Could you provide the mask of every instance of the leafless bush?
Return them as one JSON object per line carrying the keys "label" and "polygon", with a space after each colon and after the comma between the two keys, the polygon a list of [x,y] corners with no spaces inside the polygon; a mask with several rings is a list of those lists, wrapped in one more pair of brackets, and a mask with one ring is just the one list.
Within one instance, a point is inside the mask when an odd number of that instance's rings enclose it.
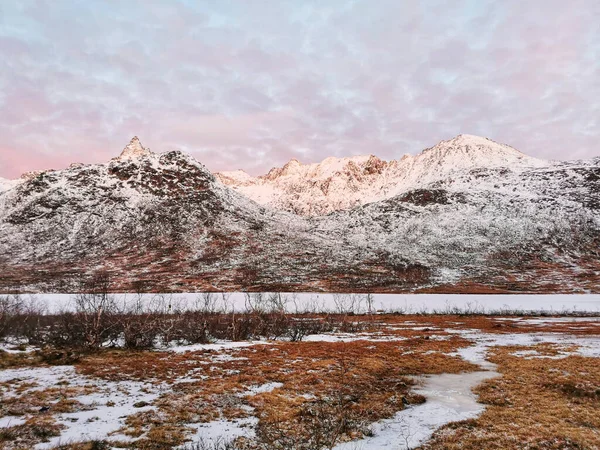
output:
{"label": "leafless bush", "polygon": [[374,313],[374,295],[371,293],[367,293],[364,298],[367,306],[367,312],[370,316],[371,315]]}
{"label": "leafless bush", "polygon": [[333,299],[335,307],[335,312],[339,314],[357,314],[361,312],[362,304],[365,300],[364,296],[360,294],[333,294]]}
{"label": "leafless bush", "polygon": [[198,295],[195,300],[195,311],[199,311],[205,313],[214,313],[222,311],[219,305],[219,294],[210,292],[206,292]]}
{"label": "leafless bush", "polygon": [[0,297],[0,338],[5,337],[8,331],[16,325],[15,320],[18,317],[22,314],[22,304],[19,294],[7,295]]}
{"label": "leafless bush", "polygon": [[268,308],[267,298],[266,294],[260,292],[258,293],[244,293],[245,309],[245,313],[258,314],[263,314],[267,312]]}
{"label": "leafless bush", "polygon": [[115,325],[111,319],[111,316],[116,313],[117,309],[113,296],[109,294],[110,280],[108,273],[104,272],[99,272],[92,277],[84,286],[83,292],[79,294],[75,297],[75,307],[76,321],[81,328],[86,346],[90,348],[99,348],[110,336],[110,331]]}
{"label": "leafless bush", "polygon": [[285,314],[287,306],[288,300],[287,296],[285,294],[277,293],[270,293],[267,300],[269,311],[273,313]]}
{"label": "leafless bush", "polygon": [[243,448],[236,444],[235,440],[229,440],[222,437],[218,437],[215,439],[205,440],[202,436],[199,440],[188,444],[183,447],[183,450],[237,450]]}

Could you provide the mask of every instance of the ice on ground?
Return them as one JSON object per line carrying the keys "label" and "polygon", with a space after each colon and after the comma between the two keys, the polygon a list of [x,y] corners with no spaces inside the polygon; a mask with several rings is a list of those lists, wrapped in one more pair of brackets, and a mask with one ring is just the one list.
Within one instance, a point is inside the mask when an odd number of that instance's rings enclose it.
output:
{"label": "ice on ground", "polygon": [[275,389],[279,388],[283,386],[283,383],[277,382],[269,382],[271,383],[266,383],[262,385],[250,387],[248,391],[245,395],[249,395],[251,396],[263,393],[267,393],[271,392]]}
{"label": "ice on ground", "polygon": [[214,343],[204,344],[181,345],[172,347],[165,348],[164,350],[179,353],[198,351],[217,351],[247,347],[257,345],[264,345],[268,342],[260,341],[219,341]]}
{"label": "ice on ground", "polygon": [[[471,389],[485,380],[497,376],[495,365],[486,359],[490,349],[501,346],[533,347],[545,343],[558,345],[560,353],[552,358],[559,358],[574,355],[589,357],[600,357],[600,336],[582,336],[559,333],[487,333],[474,329],[445,329],[449,336],[458,335],[471,341],[472,345],[458,350],[455,355],[480,366],[484,370],[466,374],[443,374],[420,378],[422,384],[415,392],[427,397],[426,403],[410,407],[397,413],[394,417],[372,424],[374,435],[361,440],[338,445],[336,449],[398,449],[416,446],[429,439],[434,431],[449,422],[477,417],[485,408],[477,400]],[[0,371],[0,383],[16,379],[23,383],[31,384],[24,393],[33,392],[60,385],[91,388],[93,392],[73,398],[88,407],[83,411],[53,414],[57,421],[66,427],[58,437],[39,445],[35,449],[46,449],[62,443],[96,439],[105,439],[123,426],[126,416],[153,408],[152,403],[160,394],[171,390],[172,386],[130,381],[115,382],[82,376],[71,365],[35,368],[9,369]],[[224,442],[242,436],[253,437],[258,418],[251,417],[233,421],[220,420],[207,423],[185,424],[197,432],[191,437],[193,441]],[[245,342],[218,341],[214,343],[172,347],[168,350],[178,352],[209,350],[216,351],[208,361],[226,361],[239,359],[226,352],[234,349],[269,343],[263,341]],[[401,340],[405,338],[376,333],[357,334],[339,333],[306,336],[306,341],[342,342],[356,340]],[[270,382],[262,385],[252,386],[243,395],[253,395],[269,392],[281,387],[282,383]],[[0,429],[25,423],[26,417],[2,417],[0,421]],[[533,348],[513,352],[515,356],[528,358],[545,356]],[[191,371],[185,376],[177,379],[173,384],[201,379]],[[128,437],[112,434],[113,438],[125,441]],[[553,318],[557,322],[567,321],[573,318]],[[139,408],[133,406],[138,402],[146,405]],[[545,317],[530,319],[544,321]],[[15,395],[9,392],[2,395]],[[440,335],[440,339],[449,337]]]}
{"label": "ice on ground", "polygon": [[[452,294],[373,294],[373,306],[379,310],[390,312],[416,313],[451,312],[460,310],[481,313],[503,311],[544,312],[554,314],[563,314],[577,312],[600,312],[600,294],[559,294],[551,295],[529,294],[490,294],[472,294],[468,295]],[[293,313],[338,311],[335,294],[317,293],[281,293],[284,299],[288,300],[285,306],[287,311]],[[156,304],[158,296],[173,306],[173,310],[183,310],[194,307],[199,293],[181,293],[179,294],[141,294],[141,301],[137,294],[114,294],[115,301],[120,305],[133,304],[140,301],[145,305]],[[50,312],[57,312],[63,310],[72,310],[74,306],[73,296],[66,294],[30,294],[26,296],[35,303],[42,305]],[[217,309],[224,311],[244,311],[246,307],[245,293],[238,292],[227,295],[227,301],[220,300]],[[367,303],[360,300],[360,294],[349,294],[359,299],[354,303],[354,313],[367,312]]]}
{"label": "ice on ground", "polygon": [[476,398],[471,389],[485,380],[499,375],[494,372],[486,371],[469,373],[433,375],[425,378],[422,386],[414,392],[426,396],[427,402],[411,407],[399,412],[392,418],[377,422],[372,428],[374,435],[361,440],[344,443],[336,446],[335,450],[373,450],[384,449],[388,450],[413,448],[428,440],[437,429],[447,423],[476,417],[484,410],[484,406],[477,402]]}
{"label": "ice on ground", "polygon": [[[335,450],[375,450],[384,449],[388,450],[413,448],[426,442],[437,429],[451,422],[478,417],[486,408],[478,402],[471,390],[484,381],[498,376],[496,365],[486,359],[488,351],[492,348],[500,346],[531,346],[544,343],[560,344],[566,347],[576,347],[575,351],[565,351],[551,358],[562,358],[573,354],[588,357],[600,357],[600,337],[583,337],[549,333],[497,334],[484,333],[478,330],[465,330],[447,329],[446,332],[457,334],[474,342],[472,346],[459,349],[456,354],[467,361],[478,365],[486,370],[471,373],[434,375],[424,378],[424,385],[414,392],[426,396],[425,404],[413,406],[399,412],[392,418],[380,421],[372,425],[373,436],[337,445]],[[516,356],[534,357],[538,354],[535,350],[525,350]]]}
{"label": "ice on ground", "polygon": [[371,341],[375,342],[380,341],[399,341],[406,340],[406,337],[398,336],[383,336],[372,333],[324,333],[322,334],[312,334],[303,338],[303,342],[345,342],[362,341]]}
{"label": "ice on ground", "polygon": [[541,326],[546,325],[570,323],[579,323],[581,322],[586,323],[588,322],[593,325],[600,325],[600,317],[595,316],[591,317],[547,317],[525,318],[519,318],[521,317],[513,318],[514,317],[506,318],[497,318],[494,320],[501,321],[508,321],[517,323],[521,324],[534,325],[539,325]]}
{"label": "ice on ground", "polygon": [[474,341],[475,345],[468,347],[459,349],[457,355],[468,361],[479,365],[484,368],[494,370],[496,366],[485,359],[488,351],[490,348],[502,346],[519,346],[528,347],[544,343],[560,345],[566,347],[574,346],[576,349],[568,352],[564,352],[564,356],[575,355],[590,357],[600,357],[600,337],[582,337],[575,335],[571,335],[560,333],[532,333],[496,334],[484,333],[478,330],[465,330],[447,329],[446,332],[457,334],[464,338]]}

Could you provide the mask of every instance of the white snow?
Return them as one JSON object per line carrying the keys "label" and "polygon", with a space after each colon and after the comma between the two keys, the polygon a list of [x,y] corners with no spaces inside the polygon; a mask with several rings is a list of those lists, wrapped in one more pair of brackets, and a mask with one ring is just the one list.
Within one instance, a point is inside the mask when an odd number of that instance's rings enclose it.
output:
{"label": "white snow", "polygon": [[400,160],[383,161],[373,155],[363,155],[343,158],[329,157],[319,163],[305,164],[292,160],[281,168],[273,168],[268,174],[254,178],[243,171],[223,172],[215,174],[219,180],[242,193],[258,203],[308,216],[318,215],[386,199],[407,191],[447,178],[454,173],[480,168],[488,169],[507,168],[517,171],[546,166],[550,163],[529,157],[507,145],[497,143],[487,138],[463,134],[425,150],[416,156],[404,155]]}
{"label": "white snow", "polygon": [[13,188],[19,184],[23,180],[12,180],[1,178],[0,179],[0,194]]}
{"label": "white snow", "polygon": [[6,428],[20,425],[26,422],[25,418],[14,416],[5,416],[0,418],[0,428]]}
{"label": "white snow", "polygon": [[268,393],[274,390],[283,386],[283,383],[277,382],[270,382],[258,386],[254,386],[250,387],[247,393],[242,395],[247,395],[252,396],[263,393]]}
{"label": "white snow", "polygon": [[[258,422],[257,417],[250,417],[248,418],[238,419],[230,421],[224,420],[218,420],[204,423],[186,424],[186,427],[195,428],[197,434],[189,436],[190,440],[189,444],[201,441],[207,444],[223,444],[233,440],[238,437],[244,436],[250,438],[255,437],[254,428]],[[181,448],[185,448],[183,445]]]}
{"label": "white snow", "polygon": [[[73,366],[52,366],[52,367],[9,369],[0,371],[0,382],[18,379],[22,382],[35,383],[33,387],[27,388],[25,392],[34,392],[55,386],[61,382],[61,386],[74,387],[94,387],[94,393],[73,397],[79,402],[90,407],[90,409],[71,413],[59,413],[54,416],[58,423],[65,426],[60,436],[51,438],[49,442],[37,444],[36,449],[47,449],[63,443],[69,443],[84,440],[103,439],[124,425],[124,419],[127,415],[153,408],[150,405],[135,409],[134,404],[142,401],[150,403],[165,391],[166,387],[161,384],[126,381],[113,382],[94,378],[90,378],[77,374]],[[0,427],[13,426],[23,422],[23,418],[8,417],[1,418]]]}
{"label": "white snow", "polygon": [[588,322],[592,325],[600,325],[600,317],[591,317],[548,317],[526,318],[519,317],[515,318],[511,317],[507,318],[497,318],[494,320],[512,322],[520,324],[535,325],[549,325],[556,324]]}
{"label": "white snow", "polygon": [[312,334],[304,337],[303,342],[345,342],[362,341],[360,340],[369,341],[401,341],[407,339],[407,338],[400,336],[380,336],[375,333],[326,333],[322,334]]}
{"label": "white snow", "polygon": [[268,343],[261,341],[218,341],[214,343],[204,344],[182,345],[164,348],[164,350],[179,353],[199,351],[217,351],[229,349],[234,349],[247,347],[257,345],[264,345]]}

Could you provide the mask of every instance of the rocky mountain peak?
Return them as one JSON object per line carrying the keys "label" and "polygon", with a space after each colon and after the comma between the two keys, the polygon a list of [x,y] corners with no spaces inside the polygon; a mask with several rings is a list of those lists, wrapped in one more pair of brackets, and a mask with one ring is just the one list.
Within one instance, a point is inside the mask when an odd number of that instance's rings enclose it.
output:
{"label": "rocky mountain peak", "polygon": [[281,171],[280,175],[287,175],[292,173],[296,171],[302,164],[295,158],[294,158],[284,165]]}
{"label": "rocky mountain peak", "polygon": [[123,150],[117,160],[127,160],[136,159],[140,157],[145,156],[152,154],[151,150],[144,147],[137,136],[134,136],[129,143]]}
{"label": "rocky mountain peak", "polygon": [[406,191],[451,178],[457,173],[502,168],[512,172],[518,172],[544,166],[546,162],[530,157],[507,145],[496,142],[488,138],[465,134],[443,141],[415,155],[404,155],[399,160],[385,161],[372,154],[345,157],[329,157],[318,163],[302,164],[294,158],[282,167],[275,167],[266,174],[255,178],[243,173],[224,173],[216,175],[222,182],[261,204],[307,216],[317,215],[385,199]]}
{"label": "rocky mountain peak", "polygon": [[547,162],[529,156],[506,144],[499,143],[488,138],[465,134],[461,134],[451,139],[442,141],[434,146],[423,151],[416,159],[420,159],[424,163],[434,164],[451,169],[462,169],[482,167],[505,167],[517,170],[521,168],[544,166]]}

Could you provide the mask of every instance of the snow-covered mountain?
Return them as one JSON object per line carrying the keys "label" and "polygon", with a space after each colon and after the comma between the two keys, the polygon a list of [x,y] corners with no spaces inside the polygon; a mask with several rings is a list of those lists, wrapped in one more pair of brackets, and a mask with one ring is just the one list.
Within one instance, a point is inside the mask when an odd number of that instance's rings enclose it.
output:
{"label": "snow-covered mountain", "polygon": [[102,165],[73,164],[68,169],[28,174],[0,193],[0,291],[19,288],[31,291],[66,291],[79,289],[83,280],[100,270],[109,272],[114,290],[142,289],[168,291],[218,290],[428,292],[598,292],[600,288],[600,157],[590,161],[546,163],[486,139],[462,135],[412,156],[388,163],[375,157],[329,158],[319,164],[303,165],[295,160],[256,179],[240,171],[218,174],[218,179],[192,157],[178,151],[154,154],[134,138],[117,157]]}
{"label": "snow-covered mountain", "polygon": [[11,189],[16,186],[19,182],[19,180],[12,180],[1,178],[0,179],[0,193],[8,190]]}
{"label": "snow-covered mountain", "polygon": [[[189,156],[177,151],[155,154],[143,148],[135,137],[118,157],[106,164],[86,165],[76,164],[64,170],[42,172],[31,178],[25,179],[0,195],[0,283],[55,287],[58,281],[64,281],[72,288],[75,277],[101,268],[120,273],[115,277],[122,286],[136,279],[172,290],[185,283],[181,278],[194,277],[193,261],[200,260],[207,266],[221,264],[226,270],[228,259],[238,271],[254,260],[243,255],[262,232],[272,235],[271,224],[286,226],[290,215],[266,210],[252,201],[219,183],[205,167]],[[205,286],[212,286],[208,278],[188,281]],[[240,275],[224,276],[225,282],[234,283]],[[180,273],[171,280],[167,274]]]}
{"label": "snow-covered mountain", "polygon": [[339,158],[329,157],[320,163],[304,165],[294,159],[281,168],[274,168],[265,175],[253,178],[242,170],[217,173],[217,178],[258,203],[306,216],[320,215],[393,197],[407,190],[421,187],[433,182],[451,177],[453,174],[480,168],[504,168],[518,172],[531,168],[544,166],[548,163],[525,155],[511,147],[488,139],[470,135],[460,135],[451,140],[443,141],[415,156],[405,154],[400,160],[384,161],[373,155]]}
{"label": "snow-covered mountain", "polygon": [[12,185],[11,181],[13,180],[3,179],[5,178],[0,178],[0,192],[3,192],[12,188]]}

